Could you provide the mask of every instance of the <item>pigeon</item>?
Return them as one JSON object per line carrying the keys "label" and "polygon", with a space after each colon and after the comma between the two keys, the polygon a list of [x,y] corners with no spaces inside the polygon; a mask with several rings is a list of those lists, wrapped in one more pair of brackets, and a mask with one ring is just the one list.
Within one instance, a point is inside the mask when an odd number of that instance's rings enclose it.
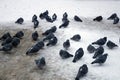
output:
{"label": "pigeon", "polygon": [[63,15],[63,17],[66,17],[67,19],[68,15],[66,11]]}
{"label": "pigeon", "polygon": [[44,19],[47,15],[48,16],[49,13],[47,9],[46,11],[42,13],[39,15],[40,19]]}
{"label": "pigeon", "polygon": [[90,53],[94,53],[95,49],[96,50],[94,46],[90,45],[87,47],[87,51]]}
{"label": "pigeon", "polygon": [[102,37],[104,38],[101,38],[91,44],[103,45],[106,43],[107,39],[107,37]]}
{"label": "pigeon", "polygon": [[55,33],[57,29],[57,28],[58,27],[54,26],[44,32],[44,33],[41,34],[43,35],[47,35],[51,33]]}
{"label": "pigeon", "polygon": [[67,40],[63,43],[63,47],[66,49],[68,49],[70,46],[70,42],[71,41]]}
{"label": "pigeon", "polygon": [[37,42],[34,46],[33,46],[29,49],[27,50],[26,55],[32,55],[37,52],[44,47],[44,42],[42,41]]}
{"label": "pigeon", "polygon": [[12,50],[13,49],[13,45],[10,43],[8,44],[6,44],[1,47],[3,48],[0,48],[0,51],[4,51],[7,52]]}
{"label": "pigeon", "polygon": [[24,21],[25,20],[21,17],[16,20],[18,21],[15,21],[15,23],[20,24],[22,24]]}
{"label": "pigeon", "polygon": [[83,64],[79,69],[79,70],[76,77],[75,76],[75,80],[79,80],[80,78],[85,76],[88,72],[88,68],[86,64]]}
{"label": "pigeon", "polygon": [[13,38],[11,44],[12,42],[13,47],[17,47],[20,43],[20,39],[16,37]]}
{"label": "pigeon", "polygon": [[68,15],[66,11],[63,15],[62,21],[64,22],[65,21],[69,19],[67,19]]}
{"label": "pigeon", "polygon": [[105,63],[105,62],[107,58],[108,54],[107,53],[102,55],[101,55],[92,62],[91,64],[95,64],[96,63],[101,64]]}
{"label": "pigeon", "polygon": [[87,51],[90,53],[94,53],[96,49],[95,48],[95,47],[90,44],[89,46],[88,44]]}
{"label": "pigeon", "polygon": [[3,41],[1,45],[3,46],[3,45],[11,43],[13,38],[12,37],[8,37],[7,39]]}
{"label": "pigeon", "polygon": [[45,45],[48,46],[52,45],[53,46],[57,44],[58,39],[55,37],[53,37],[53,38],[49,40],[49,42]]}
{"label": "pigeon", "polygon": [[39,36],[37,31],[36,31],[32,33],[32,39],[35,41],[37,41]]}
{"label": "pigeon", "polygon": [[119,18],[117,17],[115,17],[113,23],[114,24],[120,23],[119,22]]}
{"label": "pigeon", "polygon": [[118,45],[113,42],[109,40],[106,45],[109,49],[113,49],[114,47],[118,47]]}
{"label": "pigeon", "polygon": [[53,33],[55,33],[57,29],[57,28],[58,27],[55,26],[51,27],[52,34]]}
{"label": "pigeon", "polygon": [[0,40],[4,40],[3,41],[7,39],[7,38],[11,38],[11,36],[9,32],[6,33],[1,36],[3,37],[0,37]]}
{"label": "pigeon", "polygon": [[12,37],[16,37],[22,39],[23,35],[24,37],[24,32],[23,31],[19,31]]}
{"label": "pigeon", "polygon": [[50,30],[52,29],[49,29],[47,30],[43,33],[41,34],[46,36],[49,35],[50,33],[54,33]]}
{"label": "pigeon", "polygon": [[79,34],[74,35],[71,39],[71,40],[78,41],[82,38],[81,37]]}
{"label": "pigeon", "polygon": [[62,59],[64,59],[69,58],[74,56],[68,52],[64,50],[60,50],[59,54]]}
{"label": "pigeon", "polygon": [[40,19],[44,19],[45,18],[43,14],[44,13],[40,13],[39,17]]}
{"label": "pigeon", "polygon": [[45,67],[46,63],[45,58],[43,56],[42,58],[35,60],[35,62],[37,66],[39,69],[43,69]]}
{"label": "pigeon", "polygon": [[50,14],[49,13],[47,9],[43,14],[46,15]]}
{"label": "pigeon", "polygon": [[84,53],[83,48],[79,48],[75,53],[75,54],[74,58],[72,62],[74,62],[74,63],[78,61],[79,59],[83,57]]}
{"label": "pigeon", "polygon": [[94,58],[96,58],[104,53],[104,48],[101,46],[97,48],[93,57]]}
{"label": "pigeon", "polygon": [[44,41],[52,39],[52,38],[56,36],[52,33],[50,33],[42,40]]}
{"label": "pigeon", "polygon": [[45,18],[47,22],[51,22],[52,24],[53,21],[51,17],[49,16],[45,16]]}
{"label": "pigeon", "polygon": [[36,29],[38,27],[39,23],[39,21],[38,20],[34,20],[34,29]]}
{"label": "pigeon", "polygon": [[52,17],[52,19],[54,22],[57,18],[57,15],[54,13]]}
{"label": "pigeon", "polygon": [[59,27],[60,28],[64,27],[65,29],[69,24],[69,20],[65,20]]}
{"label": "pigeon", "polygon": [[115,20],[113,19],[117,17],[117,15],[118,14],[114,13],[109,17],[108,16],[107,20]]}
{"label": "pigeon", "polygon": [[76,14],[74,17],[74,20],[79,22],[83,22]]}
{"label": "pigeon", "polygon": [[33,21],[37,20],[37,16],[34,14],[32,18],[32,22],[35,22]]}
{"label": "pigeon", "polygon": [[98,21],[98,22],[102,21],[103,17],[101,16],[98,16],[92,20],[94,21]]}

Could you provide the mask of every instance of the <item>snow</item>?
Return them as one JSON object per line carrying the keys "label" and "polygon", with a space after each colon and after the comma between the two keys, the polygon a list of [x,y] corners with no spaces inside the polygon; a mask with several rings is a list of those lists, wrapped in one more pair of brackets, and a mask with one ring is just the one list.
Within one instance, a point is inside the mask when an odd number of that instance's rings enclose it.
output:
{"label": "snow", "polygon": [[[106,18],[115,12],[120,16],[119,8],[120,6],[120,1],[89,1],[69,0],[50,0],[52,1],[44,0],[30,0],[32,1],[26,0],[1,0],[0,7],[0,23],[1,29],[12,28],[10,29],[15,29],[20,28],[29,29],[33,31],[33,25],[31,21],[30,21],[33,14],[37,14],[39,16],[40,13],[46,10],[49,10],[51,15],[55,12],[58,16],[58,20],[53,23],[49,23],[44,20],[39,20],[40,24],[38,29],[41,29],[43,32],[48,29],[54,25],[58,27],[62,22],[61,21],[62,15],[65,11],[68,12],[70,23],[70,25],[66,28],[58,29],[56,33],[55,34],[57,37],[59,41],[58,41],[57,45],[50,47],[46,47],[42,50],[38,51],[41,52],[35,58],[31,58],[29,65],[31,65],[30,70],[31,70],[35,67],[34,60],[43,56],[46,58],[47,66],[45,71],[41,72],[39,72],[39,70],[34,71],[31,73],[29,73],[33,80],[74,80],[79,68],[82,64],[87,64],[89,69],[89,71],[87,75],[80,80],[119,80],[120,78],[119,73],[120,75],[120,65],[118,62],[120,57],[119,52],[120,48],[119,47],[112,50],[108,49],[105,45],[104,47],[105,49],[105,53],[108,53],[108,58],[106,62],[102,65],[93,65],[89,64],[94,60],[92,58],[93,54],[89,54],[86,49],[89,44],[94,41],[102,37],[107,36],[109,40],[113,41],[114,42],[120,46],[119,40],[120,36],[120,32],[119,27],[120,29],[120,23],[113,25],[111,21],[106,20]],[[59,54],[59,50],[63,48],[62,44],[66,39],[70,39],[74,34],[80,34],[82,39],[78,42],[77,42],[70,40],[71,46],[68,51],[69,52],[74,55],[76,50],[81,47],[83,48],[85,53],[82,59],[75,63],[72,63],[73,58],[71,58],[64,60],[60,58]],[[14,24],[14,22],[18,17],[22,17],[26,20],[25,21],[23,25]],[[101,22],[93,22],[92,20],[95,16],[99,16],[97,15],[102,15],[105,19]],[[82,23],[76,22],[73,19],[74,14],[80,16],[83,21]]]}

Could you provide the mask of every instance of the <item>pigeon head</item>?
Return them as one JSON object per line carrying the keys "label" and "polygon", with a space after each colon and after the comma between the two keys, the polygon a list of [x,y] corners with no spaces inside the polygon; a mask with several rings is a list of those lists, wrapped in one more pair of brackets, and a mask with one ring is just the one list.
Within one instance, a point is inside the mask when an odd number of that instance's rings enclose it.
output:
{"label": "pigeon head", "polygon": [[103,55],[108,56],[107,52],[106,54]]}
{"label": "pigeon head", "polygon": [[107,37],[102,38],[106,41],[107,41]]}
{"label": "pigeon head", "polygon": [[83,51],[83,48],[80,48],[77,50],[82,51]]}
{"label": "pigeon head", "polygon": [[69,42],[68,38],[66,41],[67,42]]}
{"label": "pigeon head", "polygon": [[85,67],[88,65],[84,64],[82,65]]}

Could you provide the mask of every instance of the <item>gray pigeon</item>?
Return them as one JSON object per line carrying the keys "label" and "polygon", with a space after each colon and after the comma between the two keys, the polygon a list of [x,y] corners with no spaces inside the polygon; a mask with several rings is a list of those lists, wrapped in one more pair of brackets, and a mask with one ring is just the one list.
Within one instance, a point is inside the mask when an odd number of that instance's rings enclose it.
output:
{"label": "gray pigeon", "polygon": [[13,45],[10,43],[8,44],[3,45],[2,49],[1,47],[0,50],[1,51],[5,51],[3,52],[11,51],[13,49]]}
{"label": "gray pigeon", "polygon": [[101,64],[105,63],[105,62],[107,58],[108,54],[107,53],[102,55],[101,55],[94,60],[91,64],[95,64],[96,63]]}
{"label": "gray pigeon", "polygon": [[63,43],[63,47],[66,49],[68,49],[70,46],[70,42],[71,41],[67,40]]}
{"label": "gray pigeon", "polygon": [[22,24],[24,21],[25,20],[21,17],[16,20],[18,21],[15,21],[15,23],[20,24]]}
{"label": "gray pigeon", "polygon": [[82,38],[81,37],[79,34],[74,35],[71,39],[71,40],[78,41]]}
{"label": "gray pigeon", "polygon": [[99,22],[103,20],[103,17],[101,16],[98,16],[92,20],[94,21],[98,21]]}
{"label": "gray pigeon", "polygon": [[85,76],[88,72],[88,68],[86,64],[83,64],[79,69],[79,70],[75,79],[75,80],[79,80],[80,78]]}
{"label": "gray pigeon", "polygon": [[101,38],[91,44],[95,44],[100,45],[100,46],[105,44],[107,40],[107,37],[102,37],[104,38]]}
{"label": "gray pigeon", "polygon": [[74,58],[72,62],[76,63],[74,62],[76,62],[83,57],[84,53],[84,52],[83,48],[79,48],[75,53],[75,54]]}
{"label": "gray pigeon", "polygon": [[43,56],[42,58],[35,60],[35,62],[37,66],[39,69],[43,69],[45,67],[46,63],[45,58]]}
{"label": "gray pigeon", "polygon": [[34,54],[44,47],[44,42],[42,41],[37,42],[34,46],[33,46],[27,50],[26,55],[33,55]]}
{"label": "gray pigeon", "polygon": [[96,50],[94,46],[90,45],[87,47],[87,51],[90,53],[94,53],[95,49]]}
{"label": "gray pigeon", "polygon": [[74,56],[68,52],[64,50],[60,50],[59,54],[62,59],[64,59],[69,58]]}
{"label": "gray pigeon", "polygon": [[76,14],[74,17],[74,20],[79,22],[83,22]]}
{"label": "gray pigeon", "polygon": [[109,40],[106,45],[109,49],[113,49],[114,47],[118,47],[118,45],[113,42]]}
{"label": "gray pigeon", "polygon": [[93,57],[94,58],[96,58],[104,53],[104,48],[101,46],[97,48]]}
{"label": "gray pigeon", "polygon": [[109,17],[108,16],[107,20],[115,20],[113,19],[117,17],[117,15],[118,14],[114,13]]}

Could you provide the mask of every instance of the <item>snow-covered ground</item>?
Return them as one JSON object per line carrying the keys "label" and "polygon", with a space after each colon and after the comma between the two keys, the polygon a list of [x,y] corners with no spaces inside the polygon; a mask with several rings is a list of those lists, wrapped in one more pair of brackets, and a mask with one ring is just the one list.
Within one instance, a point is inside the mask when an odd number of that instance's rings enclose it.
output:
{"label": "snow-covered ground", "polygon": [[[120,23],[119,23],[115,25],[112,24],[112,21],[107,21],[106,18],[115,12],[120,16],[120,1],[89,1],[69,0],[50,0],[52,1],[44,0],[30,0],[32,1],[26,0],[1,0],[0,3],[0,27],[1,29],[5,28],[26,28],[32,30],[33,30],[32,25],[31,18],[33,14],[37,14],[39,16],[40,13],[46,10],[49,10],[51,15],[55,12],[58,16],[58,20],[53,23],[49,23],[43,20],[44,21],[40,20],[40,25],[39,30],[40,28],[43,32],[47,29],[48,29],[54,25],[58,27],[62,22],[61,21],[62,15],[65,11],[68,12],[70,23],[68,27],[64,29],[58,29],[56,33],[55,34],[58,38],[58,42],[56,46],[50,47],[46,47],[42,50],[40,50],[40,54],[36,55],[38,56],[30,59],[31,63],[29,63],[30,67],[30,69],[28,66],[28,70],[35,68],[34,59],[44,56],[46,59],[47,64],[47,68],[45,72],[34,71],[31,73],[29,73],[30,77],[34,80],[74,80],[79,68],[82,64],[87,64],[89,69],[89,71],[87,75],[83,78],[80,80],[119,80],[120,78],[119,73],[120,75],[120,70],[119,72],[120,66],[119,62],[120,56],[120,52],[119,54],[120,49],[119,47],[112,50],[108,49],[105,45],[104,47],[105,49],[105,53],[108,53],[109,55],[107,60],[106,63],[100,66],[98,65],[93,65],[89,64],[94,60],[92,58],[93,54],[89,54],[86,49],[89,44],[94,41],[102,37],[107,36],[109,40],[111,40],[120,46],[119,40],[120,36]],[[63,49],[62,45],[65,40],[68,39],[74,35],[75,34],[80,34],[82,38],[79,42],[75,42],[70,40],[71,44],[71,48],[67,51],[74,55],[75,52],[78,48],[83,47],[85,54],[82,59],[75,63],[71,63],[73,58],[71,58],[64,60],[60,58],[59,53],[59,49]],[[23,25],[18,25],[13,23],[18,17],[22,17],[26,20],[25,21]],[[102,15],[105,19],[101,22],[93,22],[92,20],[95,16],[99,16],[97,15]],[[83,23],[75,22],[73,19],[74,14],[80,16],[83,21]]]}

